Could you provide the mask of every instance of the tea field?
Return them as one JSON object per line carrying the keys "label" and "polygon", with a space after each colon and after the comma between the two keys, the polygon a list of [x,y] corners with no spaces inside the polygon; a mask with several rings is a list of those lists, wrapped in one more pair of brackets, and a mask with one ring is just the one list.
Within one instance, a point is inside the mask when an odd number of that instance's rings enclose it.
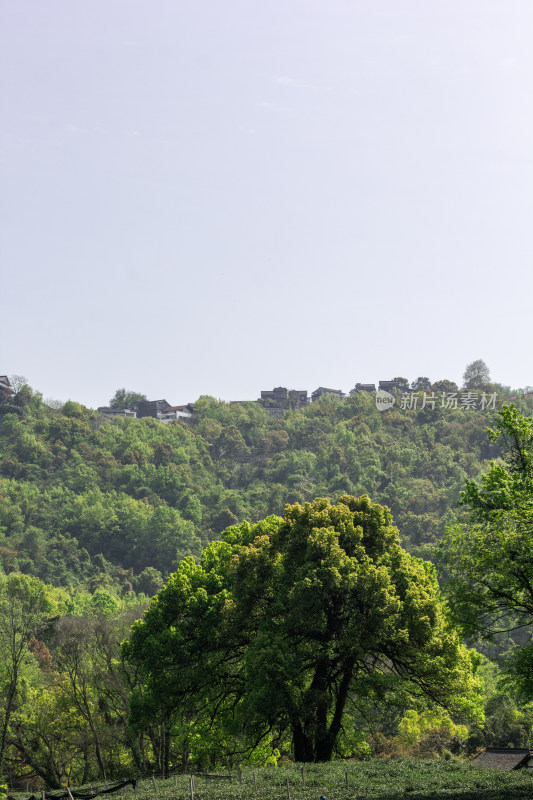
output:
{"label": "tea field", "polygon": [[[247,768],[242,770],[240,782],[237,772],[227,773],[217,770],[216,775],[227,777],[212,778],[196,775],[194,781],[194,800],[290,800],[319,800],[322,795],[331,800],[433,800],[533,800],[533,774],[525,770],[506,772],[474,767],[462,762],[438,760],[393,759],[364,762],[335,762],[328,764],[309,764],[305,766],[305,787],[303,786],[301,766],[293,764],[279,767]],[[145,779],[138,782],[136,795],[138,800],[191,800],[189,775],[179,775],[157,780]],[[108,797],[118,800],[136,800],[133,788],[129,787]],[[9,792],[18,800],[26,800],[27,794]]]}

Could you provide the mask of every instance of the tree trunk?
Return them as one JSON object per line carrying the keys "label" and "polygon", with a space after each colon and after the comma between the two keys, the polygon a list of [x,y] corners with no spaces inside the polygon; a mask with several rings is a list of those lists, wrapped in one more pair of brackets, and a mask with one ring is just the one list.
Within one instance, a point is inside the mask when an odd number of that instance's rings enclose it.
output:
{"label": "tree trunk", "polygon": [[315,756],[315,761],[320,762],[331,760],[335,743],[341,728],[342,718],[354,669],[354,661],[350,660],[346,665],[343,674],[337,693],[334,714],[328,730],[324,724],[319,727],[319,734],[316,739]]}
{"label": "tree trunk", "polygon": [[337,690],[333,716],[329,728],[327,723],[328,713],[328,705],[326,679],[326,666],[324,662],[318,667],[309,691],[310,695],[315,697],[314,709],[310,709],[312,713],[306,715],[305,721],[298,720],[292,723],[294,759],[297,762],[326,762],[331,760],[334,746],[341,728],[342,719],[351,680],[353,675],[354,662],[351,658],[345,665],[341,680]]}
{"label": "tree trunk", "polygon": [[84,686],[83,693],[83,697],[85,708],[85,713],[92,735],[94,743],[96,756],[101,778],[105,781],[107,780],[104,762],[102,756],[100,745],[99,736],[94,722],[86,692]]}
{"label": "tree trunk", "polygon": [[299,763],[310,762],[314,761],[314,756],[312,742],[309,736],[305,733],[299,720],[294,722],[292,727],[293,735],[293,742],[294,760]]}
{"label": "tree trunk", "polygon": [[26,748],[24,742],[19,738],[11,743],[19,753],[21,757],[45,783],[48,788],[55,789],[61,789],[61,777],[58,773],[57,768],[51,757],[47,758],[45,763],[38,762],[34,757],[31,751]]}
{"label": "tree trunk", "polygon": [[87,782],[89,774],[89,761],[87,751],[85,748],[83,753],[84,757],[84,767],[82,781],[82,785],[85,785]]}
{"label": "tree trunk", "polygon": [[164,776],[168,775],[169,771],[170,751],[170,727],[167,723],[163,723],[164,730],[165,734],[164,745]]}
{"label": "tree trunk", "polygon": [[18,670],[15,668],[13,677],[9,687],[8,695],[6,705],[5,714],[0,743],[0,773],[1,775],[3,761],[5,753],[9,723],[13,707],[14,699],[18,681]]}

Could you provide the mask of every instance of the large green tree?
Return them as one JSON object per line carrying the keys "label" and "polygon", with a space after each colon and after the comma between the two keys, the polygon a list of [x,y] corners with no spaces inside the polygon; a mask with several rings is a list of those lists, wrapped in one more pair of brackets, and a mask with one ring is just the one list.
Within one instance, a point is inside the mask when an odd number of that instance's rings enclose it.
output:
{"label": "large green tree", "polygon": [[490,440],[502,448],[502,457],[492,462],[479,483],[467,480],[462,502],[470,511],[467,522],[449,528],[441,546],[441,565],[447,580],[446,590],[450,597],[455,618],[461,624],[466,635],[474,639],[495,642],[514,631],[515,645],[506,664],[509,675],[527,698],[533,699],[533,555],[533,419],[524,415],[513,405],[505,405],[498,414],[495,428],[488,431]]}
{"label": "large green tree", "polygon": [[148,723],[175,724],[176,719],[209,718],[232,734],[240,732],[250,748],[270,736],[279,741],[289,734],[294,758],[299,761],[323,761],[331,759],[341,730],[347,699],[369,685],[402,686],[406,693],[464,713],[476,713],[476,682],[472,674],[472,656],[461,646],[440,599],[433,566],[405,553],[388,509],[363,498],[344,496],[334,505],[327,499],[287,507],[283,518],[271,517],[254,525],[245,524],[226,530],[221,541],[206,548],[198,565],[186,558],[155,599],[123,648],[123,657],[138,667],[144,687],[132,697],[132,723],[140,727]]}
{"label": "large green tree", "polygon": [[40,628],[51,613],[52,606],[48,597],[45,585],[33,577],[14,573],[6,577],[0,575],[0,775],[7,747],[10,721],[17,704],[19,685],[27,662],[32,659],[29,647],[30,640],[39,632]]}

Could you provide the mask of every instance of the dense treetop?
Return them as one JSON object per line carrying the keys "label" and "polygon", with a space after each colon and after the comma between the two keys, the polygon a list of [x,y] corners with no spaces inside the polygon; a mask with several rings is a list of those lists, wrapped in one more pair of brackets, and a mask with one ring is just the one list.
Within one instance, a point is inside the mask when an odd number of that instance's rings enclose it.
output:
{"label": "dense treetop", "polygon": [[495,429],[488,432],[493,440],[502,446],[502,458],[497,462],[492,462],[478,483],[467,480],[462,502],[470,511],[465,521],[448,528],[440,546],[443,571],[447,578],[446,589],[452,602],[453,614],[465,633],[472,641],[495,643],[509,647],[508,657],[504,659],[508,682],[518,688],[523,698],[533,700],[533,566],[531,557],[533,546],[533,418],[521,414],[513,405],[505,405],[497,415]]}
{"label": "dense treetop", "polygon": [[13,397],[2,398],[0,434],[0,562],[6,572],[17,569],[56,585],[119,583],[126,592],[132,588],[153,593],[184,556],[198,557],[203,547],[229,526],[247,519],[252,523],[273,513],[281,514],[287,503],[306,502],[317,496],[368,495],[391,509],[404,546],[414,554],[430,557],[446,526],[458,519],[457,498],[466,478],[476,478],[490,456],[498,452],[488,444],[485,432],[494,412],[439,408],[409,411],[396,407],[384,413],[378,412],[372,394],[363,393],[341,400],[328,394],[301,411],[288,412],[280,419],[269,418],[259,403],[227,403],[203,396],[195,403],[196,424],[191,427],[179,422],[164,425],[152,418],[109,420],[71,400],[56,410],[44,404],[40,396],[23,383]]}
{"label": "dense treetop", "polygon": [[279,742],[289,737],[295,761],[327,761],[344,750],[339,744],[354,724],[348,713],[349,703],[374,692],[385,696],[402,690],[415,705],[422,697],[468,717],[481,717],[480,696],[481,682],[472,675],[479,658],[462,647],[446,615],[432,565],[409,555],[402,549],[389,510],[368,500],[343,495],[335,505],[322,497],[310,503],[287,506],[283,518],[272,516],[252,526],[247,523],[230,528],[205,550],[198,565],[185,559],[152,603],[143,620],[136,623],[122,651],[144,682],[133,695],[132,718],[136,727],[156,723],[176,726],[197,719],[212,728],[243,735],[251,752],[264,739]]}

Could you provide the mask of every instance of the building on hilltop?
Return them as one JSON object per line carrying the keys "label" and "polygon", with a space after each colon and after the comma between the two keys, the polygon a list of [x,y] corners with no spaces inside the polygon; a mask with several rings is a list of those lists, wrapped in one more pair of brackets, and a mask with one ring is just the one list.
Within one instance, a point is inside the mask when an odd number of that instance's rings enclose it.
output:
{"label": "building on hilltop", "polygon": [[151,417],[158,419],[172,406],[164,399],[152,401],[142,400],[137,402],[135,408],[138,418]]}
{"label": "building on hilltop", "polygon": [[172,421],[182,421],[188,424],[192,424],[194,417],[194,407],[191,403],[183,405],[175,406],[169,406],[166,410],[162,411],[157,418],[165,424],[167,424]]}
{"label": "building on hilltop", "polygon": [[[379,390],[390,392],[394,389],[404,392],[411,391],[404,381],[395,379],[391,380],[383,380],[379,381],[378,386]],[[356,383],[355,387],[348,393],[352,396],[361,391],[372,392],[376,391],[376,384],[370,384]]]}
{"label": "building on hilltop", "polygon": [[260,402],[263,401],[281,403],[287,399],[288,395],[288,390],[284,387],[276,387],[272,390],[261,391],[261,395]]}
{"label": "building on hilltop", "polygon": [[120,417],[138,418],[151,417],[156,419],[166,424],[175,420],[181,420],[187,423],[192,423],[194,415],[194,405],[188,404],[177,406],[172,406],[165,400],[147,401],[139,401],[134,408],[128,409],[124,408],[104,407],[98,408],[98,412],[103,416],[109,419]]}
{"label": "building on hilltop", "polygon": [[342,399],[346,396],[341,390],[337,390],[323,387],[319,387],[313,392],[311,396],[312,402],[314,402],[324,395],[328,394],[332,394],[337,396]]}
{"label": "building on hilltop", "polygon": [[356,383],[355,387],[348,393],[352,396],[355,395],[358,391],[375,392],[376,390],[375,384],[370,384]]}
{"label": "building on hilltop", "polygon": [[288,401],[290,409],[299,409],[304,407],[309,404],[309,399],[307,390],[290,390],[288,394]]}
{"label": "building on hilltop", "polygon": [[11,396],[15,393],[10,383],[8,376],[4,375],[0,375],[0,392],[6,396]]}
{"label": "building on hilltop", "polygon": [[403,381],[399,380],[387,380],[383,381],[379,381],[379,389],[384,391],[391,392],[393,388],[402,391],[402,392],[409,391],[409,387]]}
{"label": "building on hilltop", "polygon": [[111,407],[99,407],[97,410],[101,415],[109,419],[112,419],[117,417],[121,417],[136,418],[137,415],[135,410],[131,409]]}
{"label": "building on hilltop", "polygon": [[276,387],[272,390],[261,391],[261,396],[258,401],[270,417],[282,417],[285,410],[298,410],[308,405],[309,401],[307,390],[288,390],[284,387]]}

